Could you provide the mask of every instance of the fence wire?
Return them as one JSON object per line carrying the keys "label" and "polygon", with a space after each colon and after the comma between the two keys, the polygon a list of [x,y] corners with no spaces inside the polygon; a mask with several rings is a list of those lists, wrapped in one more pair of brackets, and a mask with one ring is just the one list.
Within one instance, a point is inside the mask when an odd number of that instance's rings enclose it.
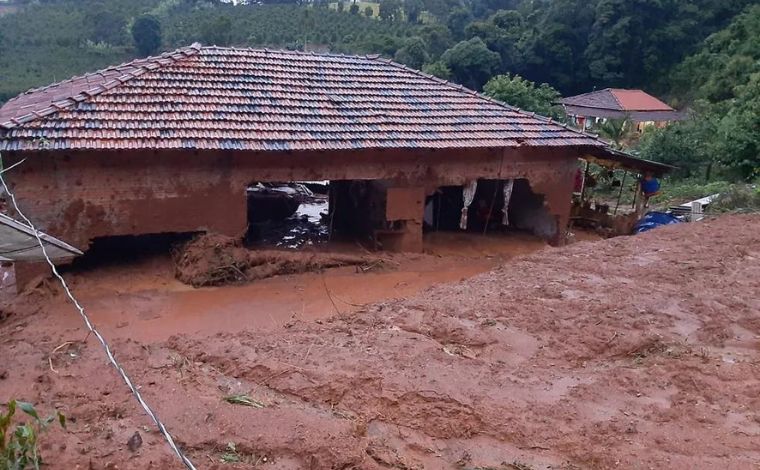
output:
{"label": "fence wire", "polygon": [[[16,212],[32,230],[45,258],[53,273],[64,289],[67,296],[76,308],[88,329],[100,343],[104,350],[109,361],[117,371],[138,402],[154,423],[172,450],[186,467],[190,470],[196,470],[189,458],[179,449],[166,427],[160,420],[157,415],[146,402],[123,368],[117,361],[111,349],[105,339],[92,323],[82,306],[72,293],[68,285],[57,269],[47,252],[45,245],[40,237],[39,232],[28,217],[22,212],[17,203],[15,196],[7,185],[3,174],[15,166],[14,165],[0,172],[0,181]],[[0,153],[0,168],[3,167],[2,157]]]}

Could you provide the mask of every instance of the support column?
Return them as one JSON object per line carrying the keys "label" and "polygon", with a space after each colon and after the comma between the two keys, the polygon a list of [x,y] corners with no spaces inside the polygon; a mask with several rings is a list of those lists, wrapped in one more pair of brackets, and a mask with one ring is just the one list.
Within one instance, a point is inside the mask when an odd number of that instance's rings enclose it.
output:
{"label": "support column", "polygon": [[425,187],[388,187],[386,194],[386,219],[393,228],[385,233],[379,234],[383,239],[383,247],[391,251],[402,252],[423,252],[423,235],[422,231],[425,199]]}

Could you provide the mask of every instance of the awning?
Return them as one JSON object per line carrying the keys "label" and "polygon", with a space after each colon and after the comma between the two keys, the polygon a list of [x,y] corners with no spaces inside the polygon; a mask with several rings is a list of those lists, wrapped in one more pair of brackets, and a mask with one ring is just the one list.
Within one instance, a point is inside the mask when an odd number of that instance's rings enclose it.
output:
{"label": "awning", "polygon": [[[4,214],[0,214],[0,261],[45,261],[44,255],[32,228]],[[82,252],[64,242],[42,232],[38,232],[48,255],[53,260],[69,258],[83,254]]]}
{"label": "awning", "polygon": [[613,169],[619,168],[640,173],[646,172],[650,172],[655,176],[660,177],[669,172],[677,168],[670,165],[640,158],[630,154],[607,147],[605,148],[591,149],[588,154],[582,158],[592,163],[596,163],[602,166]]}

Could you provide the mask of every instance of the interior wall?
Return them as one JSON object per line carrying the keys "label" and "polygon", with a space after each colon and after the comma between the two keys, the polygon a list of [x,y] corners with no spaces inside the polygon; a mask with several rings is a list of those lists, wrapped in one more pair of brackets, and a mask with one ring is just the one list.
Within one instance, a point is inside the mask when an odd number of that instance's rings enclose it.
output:
{"label": "interior wall", "polygon": [[374,230],[380,227],[385,221],[384,217],[386,208],[385,199],[385,194],[387,183],[383,181],[359,180],[335,180],[330,182],[329,195],[329,215],[332,219],[332,226],[333,234],[340,236],[348,236],[363,239],[371,238]]}
{"label": "interior wall", "polygon": [[557,237],[559,229],[557,218],[555,214],[550,213],[549,209],[545,203],[545,196],[533,192],[530,183],[527,179],[518,179],[514,181],[513,190],[508,209],[509,219],[511,225],[518,229],[527,230],[540,237],[551,240]]}
{"label": "interior wall", "polygon": [[[508,209],[509,226],[515,228],[528,231],[542,238],[550,240],[556,237],[559,231],[556,215],[551,213],[543,195],[534,193],[527,179],[515,179]],[[502,220],[504,180],[490,180],[480,179],[473,201],[468,210],[467,231],[482,233],[486,222],[491,230],[503,227]],[[430,230],[459,231],[463,199],[461,186],[449,186],[439,188],[433,197],[434,223]]]}

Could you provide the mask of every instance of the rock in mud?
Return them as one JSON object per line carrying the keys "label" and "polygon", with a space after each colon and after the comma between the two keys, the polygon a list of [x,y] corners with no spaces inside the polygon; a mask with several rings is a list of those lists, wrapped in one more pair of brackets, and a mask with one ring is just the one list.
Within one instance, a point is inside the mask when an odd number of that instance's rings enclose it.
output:
{"label": "rock in mud", "polygon": [[140,434],[136,431],[129,439],[127,442],[127,448],[132,452],[136,452],[141,446],[143,442]]}

